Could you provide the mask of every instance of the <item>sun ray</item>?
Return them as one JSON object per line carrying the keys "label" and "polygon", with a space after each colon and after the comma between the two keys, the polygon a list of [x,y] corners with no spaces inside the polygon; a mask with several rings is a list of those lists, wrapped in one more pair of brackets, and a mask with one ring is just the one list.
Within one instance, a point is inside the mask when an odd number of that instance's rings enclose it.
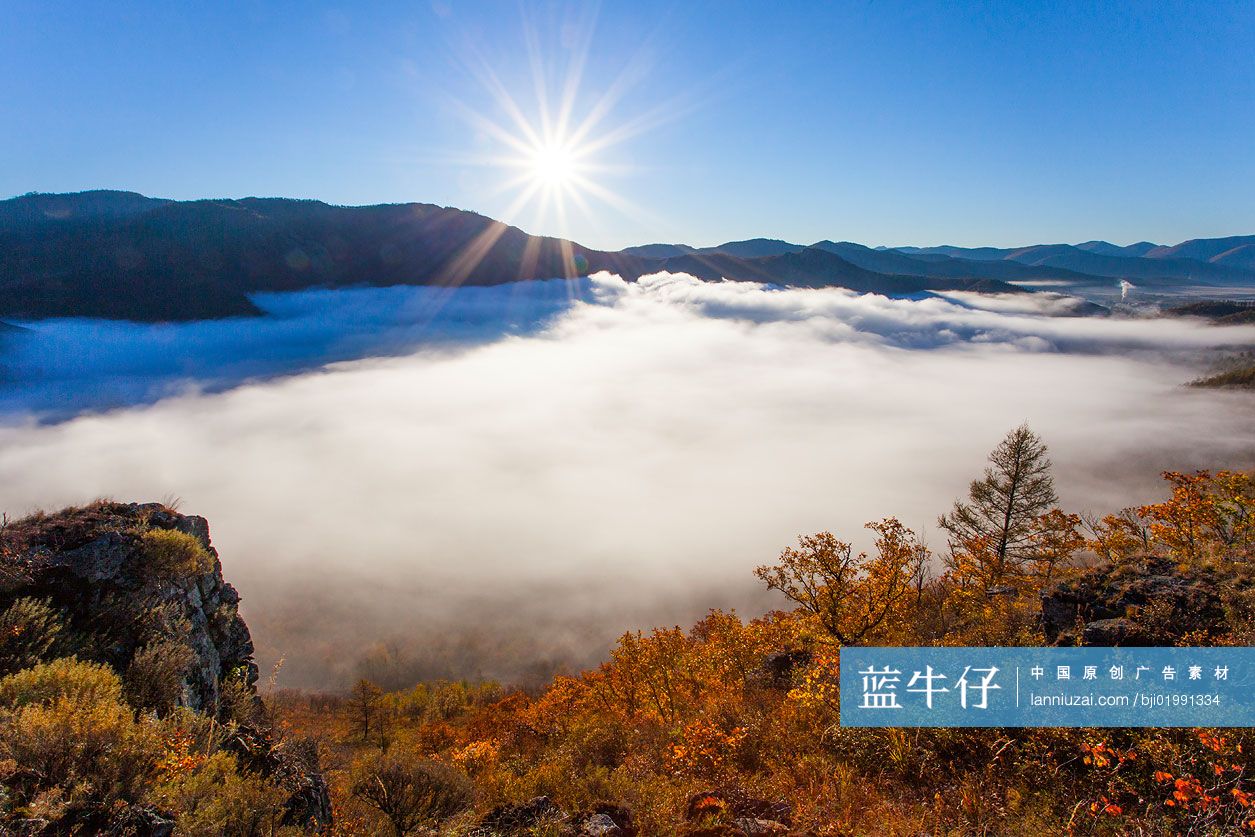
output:
{"label": "sun ray", "polygon": [[[592,60],[597,9],[595,3],[579,7],[580,11],[563,21],[558,42],[550,44],[541,36],[549,31],[524,17],[522,31],[524,74],[508,72],[492,64],[480,49],[471,48],[463,57],[463,64],[488,95],[489,110],[477,109],[467,101],[450,100],[454,109],[494,148],[492,152],[466,156],[464,164],[490,168],[503,174],[483,187],[494,200],[507,193],[515,196],[506,210],[493,213],[510,223],[523,224],[536,231],[570,239],[573,227],[598,226],[596,207],[601,204],[654,226],[662,225],[653,214],[619,195],[608,180],[627,174],[639,174],[641,166],[615,165],[613,155],[622,143],[695,109],[695,97],[679,93],[625,119],[620,116],[632,90],[648,76],[653,53],[649,38],[639,43],[627,62],[591,97],[585,89]],[[569,272],[575,256],[573,251],[561,254]],[[540,255],[527,251],[528,262]]]}

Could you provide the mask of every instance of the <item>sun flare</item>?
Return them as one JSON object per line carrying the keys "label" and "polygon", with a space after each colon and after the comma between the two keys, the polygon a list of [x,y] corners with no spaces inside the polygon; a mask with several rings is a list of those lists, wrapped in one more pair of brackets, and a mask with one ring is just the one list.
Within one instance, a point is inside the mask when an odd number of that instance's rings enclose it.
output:
{"label": "sun flare", "polygon": [[533,180],[540,185],[552,189],[560,189],[569,186],[575,179],[578,173],[578,151],[566,143],[546,143],[535,148],[528,162]]}
{"label": "sun flare", "polygon": [[[618,191],[622,185],[650,168],[628,147],[632,140],[699,107],[704,101],[702,91],[678,87],[667,96],[642,97],[637,89],[651,73],[657,56],[647,38],[615,71],[594,58],[596,4],[579,4],[580,12],[563,25],[559,38],[552,42],[541,33],[549,31],[525,19],[523,31],[524,52],[492,57],[471,44],[457,55],[475,87],[460,95],[446,94],[446,105],[465,120],[474,137],[467,146],[446,156],[455,165],[481,170],[466,173],[466,182],[481,191],[478,204],[494,208],[493,216],[533,234],[570,239],[614,234],[607,223],[624,217],[641,226],[659,227],[662,222],[655,212]],[[502,228],[494,227],[464,255],[464,271],[477,263]]]}
{"label": "sun flare", "polygon": [[486,200],[507,199],[497,215],[535,231],[569,238],[573,223],[597,225],[598,204],[607,205],[619,213],[640,219],[650,213],[617,192],[611,182],[637,170],[635,163],[624,162],[620,147],[631,139],[675,117],[689,106],[684,96],[654,102],[648,109],[632,111],[625,106],[625,99],[644,74],[646,57],[638,57],[627,63],[617,77],[602,80],[596,91],[585,92],[583,84],[593,45],[593,15],[571,27],[561,49],[545,50],[534,28],[525,26],[529,74],[512,67],[508,72],[474,51],[466,54],[466,68],[488,96],[474,105],[469,99],[455,98],[449,101],[475,131],[480,148],[459,161],[496,170],[501,175],[484,179]]}

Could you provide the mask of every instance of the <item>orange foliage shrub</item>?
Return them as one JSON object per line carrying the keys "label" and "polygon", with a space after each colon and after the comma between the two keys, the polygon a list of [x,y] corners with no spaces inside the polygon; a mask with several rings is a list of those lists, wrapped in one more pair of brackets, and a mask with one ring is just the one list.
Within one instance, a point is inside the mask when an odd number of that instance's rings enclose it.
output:
{"label": "orange foliage shrub", "polygon": [[[623,633],[598,669],[556,678],[541,693],[477,691],[469,684],[422,687],[384,699],[412,708],[393,713],[394,744],[470,776],[475,781],[477,813],[544,794],[569,811],[588,811],[607,803],[631,809],[639,834],[683,834],[700,827],[727,829],[738,815],[729,799],[755,799],[791,814],[792,828],[821,834],[1062,833],[1226,834],[1255,826],[1247,759],[1255,734],[1244,730],[992,730],[978,729],[864,730],[839,727],[839,650],[843,643],[924,644],[1040,642],[1037,592],[1074,570],[1081,549],[1117,563],[1155,552],[1186,562],[1225,559],[1233,566],[1252,557],[1252,489],[1249,475],[1222,471],[1165,475],[1173,491],[1168,499],[1087,522],[1091,538],[1081,537],[1082,518],[1053,507],[1019,522],[1012,562],[983,536],[956,543],[942,571],[931,573],[931,556],[915,534],[891,517],[871,525],[875,549],[861,554],[828,532],[805,538],[757,575],[797,606],[746,622],[735,613],[713,610],[689,630],[673,627]],[[305,708],[294,726],[323,731],[331,764],[352,764],[379,751],[380,742],[362,735],[351,705],[344,710]],[[332,773],[340,834],[366,833],[374,821]]]}

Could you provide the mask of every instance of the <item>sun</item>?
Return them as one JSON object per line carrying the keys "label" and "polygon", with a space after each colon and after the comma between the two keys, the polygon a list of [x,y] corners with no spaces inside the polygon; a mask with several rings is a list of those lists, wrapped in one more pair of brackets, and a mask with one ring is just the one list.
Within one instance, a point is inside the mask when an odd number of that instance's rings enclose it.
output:
{"label": "sun", "polygon": [[540,234],[570,239],[577,228],[603,230],[605,206],[617,215],[657,222],[646,208],[621,195],[612,184],[640,174],[642,166],[624,147],[630,140],[693,109],[700,100],[693,92],[676,91],[668,98],[651,97],[645,110],[626,111],[634,89],[648,74],[652,52],[641,44],[639,53],[627,59],[616,76],[599,67],[597,88],[585,88],[586,72],[593,64],[595,4],[586,4],[580,13],[557,29],[540,27],[525,18],[522,29],[528,72],[517,65],[499,64],[474,47],[457,56],[478,89],[461,96],[446,92],[446,103],[464,118],[474,133],[474,151],[451,156],[455,163],[488,169],[492,173],[479,179],[482,204],[494,206],[493,216]]}
{"label": "sun", "polygon": [[548,142],[533,148],[528,162],[531,177],[536,184],[552,190],[561,190],[570,187],[579,176],[579,151],[568,143],[558,142]]}

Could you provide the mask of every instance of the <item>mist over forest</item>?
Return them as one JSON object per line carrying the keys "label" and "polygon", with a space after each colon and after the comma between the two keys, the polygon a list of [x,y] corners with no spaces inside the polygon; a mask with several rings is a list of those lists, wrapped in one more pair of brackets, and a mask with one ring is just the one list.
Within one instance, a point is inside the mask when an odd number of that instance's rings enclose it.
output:
{"label": "mist over forest", "polygon": [[208,517],[227,577],[239,588],[263,671],[282,661],[280,684],[338,689],[363,673],[389,686],[432,677],[491,677],[526,683],[596,663],[624,628],[689,623],[713,606],[754,615],[784,603],[763,591],[751,572],[801,535],[826,529],[867,547],[863,523],[893,514],[941,547],[933,521],[980,471],[986,453],[1008,429],[1026,421],[1049,443],[1064,508],[1105,513],[1157,491],[1160,470],[1254,466],[1249,393],[1185,388],[1228,348],[1255,342],[1255,326],[1212,326],[1202,320],[1074,316],[1077,300],[1054,294],[983,295],[952,292],[897,299],[846,291],[703,282],[682,274],[656,274],[631,283],[605,273],[584,280],[516,283],[489,288],[386,288],[255,295],[264,317],[176,324],[43,319],[7,335],[0,393],[0,506],[13,514],[109,497],[144,500],[180,499],[183,511]]}

